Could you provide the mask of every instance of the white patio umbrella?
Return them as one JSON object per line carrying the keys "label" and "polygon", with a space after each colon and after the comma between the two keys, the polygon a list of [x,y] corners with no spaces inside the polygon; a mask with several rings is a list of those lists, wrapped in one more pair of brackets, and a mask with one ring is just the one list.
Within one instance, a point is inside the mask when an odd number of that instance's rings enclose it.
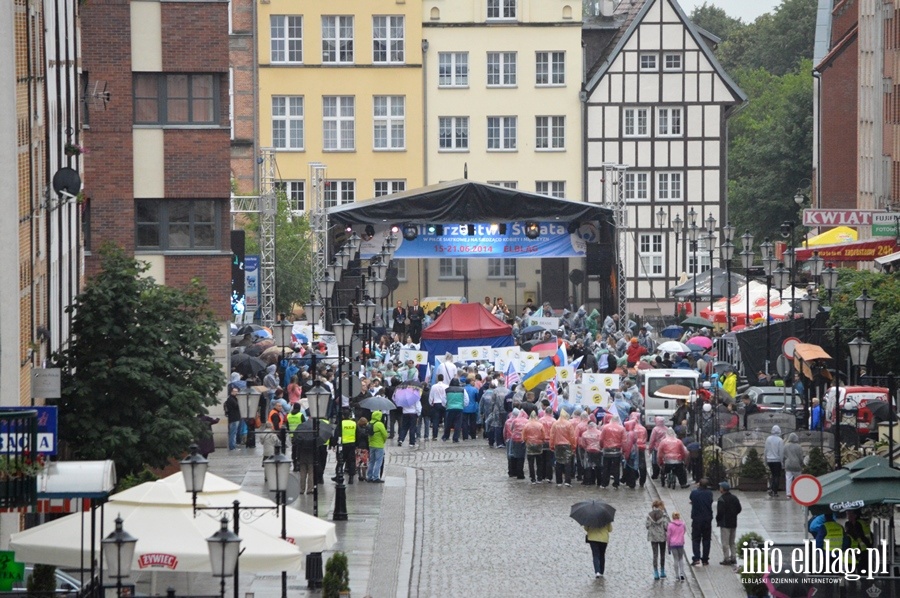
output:
{"label": "white patio umbrella", "polygon": [[675,341],[667,341],[657,345],[657,353],[679,353],[684,354],[692,352],[691,349],[681,342]]}

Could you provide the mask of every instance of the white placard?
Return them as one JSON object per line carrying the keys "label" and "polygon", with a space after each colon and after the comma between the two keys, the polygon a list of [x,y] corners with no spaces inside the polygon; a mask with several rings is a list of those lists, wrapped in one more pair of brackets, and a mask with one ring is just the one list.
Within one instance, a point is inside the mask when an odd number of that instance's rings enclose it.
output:
{"label": "white placard", "polygon": [[573,383],[576,379],[575,369],[569,365],[565,367],[556,367],[556,376],[557,380],[561,383]]}
{"label": "white placard", "polygon": [[601,406],[605,409],[609,409],[611,405],[611,399],[608,391],[617,389],[619,385],[619,375],[611,374],[589,374],[585,373],[582,379],[582,399],[581,403],[592,407]]}
{"label": "white placard", "polygon": [[401,349],[399,353],[400,361],[405,364],[408,360],[412,359],[416,366],[421,365],[428,365],[428,351],[420,351],[409,349]]}
{"label": "white placard", "polygon": [[328,350],[328,357],[338,357],[339,354],[335,334],[317,325],[315,328],[315,335],[313,335],[312,326],[298,322],[294,322],[292,328],[292,336],[302,335],[308,339],[311,347],[315,343],[324,342]]}
{"label": "white placard", "polygon": [[492,359],[491,346],[468,346],[466,347],[459,347],[457,351],[462,361],[470,362],[471,361]]}
{"label": "white placard", "polygon": [[498,357],[494,362],[494,370],[502,373],[505,374],[510,360],[509,360],[504,357]]}
{"label": "white placard", "polygon": [[536,317],[528,316],[528,326],[540,326],[549,330],[556,330],[559,326],[559,317]]}
{"label": "white placard", "polygon": [[518,358],[522,351],[517,345],[512,347],[504,347],[500,349],[502,356],[509,359],[513,359]]}

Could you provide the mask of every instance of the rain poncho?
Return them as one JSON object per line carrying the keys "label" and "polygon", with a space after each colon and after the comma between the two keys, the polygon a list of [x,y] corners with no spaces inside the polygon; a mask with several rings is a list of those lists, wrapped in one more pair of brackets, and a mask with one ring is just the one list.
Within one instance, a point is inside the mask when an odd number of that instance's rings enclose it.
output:
{"label": "rain poncho", "polygon": [[503,435],[504,441],[509,441],[512,437],[512,433],[513,425],[520,412],[519,408],[514,408],[504,424]]}
{"label": "rain poncho", "polygon": [[556,420],[551,414],[544,412],[539,418],[540,424],[541,422],[543,428],[544,438],[543,442],[549,443],[550,433],[552,427]]}
{"label": "rain poncho", "polygon": [[688,450],[681,440],[678,439],[673,429],[667,428],[665,437],[660,443],[657,449],[657,460],[660,465],[666,464],[683,463],[688,456]]}
{"label": "rain poncho", "polygon": [[266,374],[263,381],[263,385],[267,387],[271,391],[273,391],[279,387],[278,377],[276,371],[278,367],[274,364],[267,366],[266,370]]}
{"label": "rain poncho", "polygon": [[579,446],[584,449],[588,453],[599,453],[601,449],[601,433],[594,422],[590,422],[587,428],[581,436],[579,443]]}
{"label": "rain poncho", "polygon": [[550,448],[553,449],[558,445],[566,444],[572,447],[576,446],[575,430],[569,421],[565,412],[561,412],[558,420],[552,424],[550,435]]}
{"label": "rain poncho", "polygon": [[591,332],[592,335],[596,335],[598,327],[597,319],[600,315],[596,309],[593,309],[591,313],[588,316],[586,323],[587,330]]}
{"label": "rain poncho", "polygon": [[541,448],[543,444],[544,430],[543,426],[537,417],[536,413],[533,412],[523,430],[523,438],[526,445],[539,445]]}
{"label": "rain poncho", "polygon": [[620,424],[618,419],[613,417],[610,422],[604,425],[601,434],[601,445],[604,451],[617,449],[622,450],[625,440],[625,428]]}
{"label": "rain poncho", "polygon": [[629,416],[628,421],[634,422],[634,440],[636,443],[639,450],[644,451],[647,447],[647,430],[640,422],[640,414],[635,412]]}
{"label": "rain poncho", "polygon": [[528,416],[524,411],[520,411],[517,417],[513,420],[511,434],[511,438],[513,442],[523,442],[523,436],[524,430],[528,422]]}
{"label": "rain poncho", "polygon": [[613,406],[620,421],[626,421],[631,412],[632,406],[630,402],[625,397],[623,393],[617,391],[613,405]]}

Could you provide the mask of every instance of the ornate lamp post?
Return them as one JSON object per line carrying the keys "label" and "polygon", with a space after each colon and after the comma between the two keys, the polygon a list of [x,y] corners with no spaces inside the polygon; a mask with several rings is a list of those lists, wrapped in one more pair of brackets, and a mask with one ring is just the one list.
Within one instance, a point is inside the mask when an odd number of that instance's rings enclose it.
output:
{"label": "ornate lamp post", "polygon": [[720,249],[720,261],[725,263],[727,282],[727,295],[726,308],[727,330],[730,331],[732,326],[731,311],[731,298],[733,294],[731,285],[732,281],[731,276],[731,262],[734,256],[735,246],[733,242],[735,227],[728,223],[722,229],[724,239]]}
{"label": "ornate lamp post", "polygon": [[[677,282],[679,275],[678,262],[678,258],[680,251],[680,236],[683,230],[684,222],[679,214],[676,215],[672,222],[673,230],[675,234],[675,281]],[[678,300],[676,297],[675,304],[675,316],[679,316],[678,309]]]}
{"label": "ornate lamp post", "polygon": [[109,576],[116,579],[116,592],[117,598],[122,598],[122,579],[130,576],[135,547],[137,540],[123,529],[123,520],[118,516],[115,521],[115,530],[100,542],[104,558],[108,564]]}
{"label": "ornate lamp post", "polygon": [[[287,497],[287,490],[292,464],[292,460],[284,454],[286,444],[282,443],[281,447],[276,447],[274,455],[264,460],[264,470],[268,489],[276,494],[276,508],[280,507],[282,523],[281,534],[281,539],[287,541],[286,519]],[[281,571],[282,598],[287,598],[287,571]],[[224,590],[224,577],[223,579],[223,592]]]}
{"label": "ornate lamp post", "polygon": [[700,270],[697,255],[699,235],[700,228],[693,222],[688,229],[688,238],[693,261],[693,279],[692,316],[697,316],[697,303],[696,282],[697,276],[699,276]]}
{"label": "ornate lamp post", "polygon": [[274,326],[276,339],[281,349],[281,358],[279,364],[279,368],[281,376],[283,387],[287,387],[289,381],[285,379],[286,375],[285,347],[291,345],[292,335],[292,330],[293,324],[282,317]]}
{"label": "ornate lamp post", "polygon": [[[309,405],[310,416],[313,421],[313,428],[316,441],[316,453],[314,463],[313,508],[313,515],[318,518],[318,482],[320,465],[318,455],[318,445],[320,430],[320,419],[326,417],[328,407],[332,398],[330,392],[318,383],[306,393]],[[308,588],[312,589],[320,587],[322,579],[322,552],[312,552],[307,555],[306,563]]]}
{"label": "ornate lamp post", "polygon": [[367,294],[362,302],[358,306],[360,321],[363,326],[364,338],[363,371],[365,372],[368,367],[368,358],[371,353],[371,339],[370,334],[371,326],[375,316],[376,305]]}
{"label": "ornate lamp post", "polygon": [[746,306],[745,321],[745,326],[749,327],[750,321],[750,304],[749,293],[750,271],[754,264],[755,256],[753,249],[753,236],[748,230],[741,236],[742,246],[741,258],[742,266],[745,271],[746,284],[745,293]]}
{"label": "ornate lamp post", "polygon": [[228,529],[228,519],[223,516],[221,520],[221,528],[207,540],[211,566],[213,576],[220,578],[220,597],[225,598],[225,577],[235,576],[235,593],[237,593],[237,566],[240,549],[241,538]]}
{"label": "ornate lamp post", "polygon": [[760,244],[761,257],[766,277],[766,316],[765,329],[766,343],[765,366],[765,373],[769,375],[770,352],[770,313],[771,299],[770,297],[773,279],[772,275],[777,265],[777,261],[773,253],[774,245],[767,236],[762,244]]}
{"label": "ornate lamp post", "polygon": [[713,273],[713,258],[716,242],[716,238],[715,231],[704,236],[704,240],[707,246],[709,261],[709,285],[710,293],[709,302],[710,312],[712,312],[714,300],[713,291],[713,284],[714,280]]}
{"label": "ornate lamp post", "polygon": [[344,463],[342,430],[343,420],[343,378],[342,365],[345,351],[349,349],[351,344],[354,324],[342,313],[333,326],[339,352],[337,394],[335,401],[337,408],[337,424],[341,439],[337,454],[337,473],[335,499],[335,506],[332,519],[336,521],[346,521],[348,517],[346,497],[346,487],[344,479]]}
{"label": "ornate lamp post", "polygon": [[311,325],[311,337],[310,342],[311,356],[310,367],[311,381],[316,384],[317,378],[317,371],[316,348],[317,344],[315,338],[315,333],[316,323],[321,319],[323,311],[323,305],[313,296],[310,302],[304,306],[307,317]]}

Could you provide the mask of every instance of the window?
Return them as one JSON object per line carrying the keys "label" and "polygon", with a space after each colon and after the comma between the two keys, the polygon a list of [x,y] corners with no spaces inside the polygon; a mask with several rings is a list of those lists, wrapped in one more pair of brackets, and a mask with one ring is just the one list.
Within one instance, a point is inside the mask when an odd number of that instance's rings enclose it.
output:
{"label": "window", "polygon": [[516,258],[488,258],[488,278],[516,278]]}
{"label": "window", "polygon": [[649,197],[648,173],[644,172],[626,172],[624,175],[624,198],[627,200],[647,200]]}
{"label": "window", "polygon": [[537,52],[536,57],[536,85],[565,85],[565,52]]}
{"label": "window", "polygon": [[487,0],[487,19],[516,19],[516,0]]}
{"label": "window", "polygon": [[[708,254],[699,253],[695,256],[693,252],[689,252],[688,259],[688,274],[695,275],[701,272],[704,272],[710,269],[710,262]],[[700,264],[700,271],[697,270],[697,260]]]}
{"label": "window", "polygon": [[353,63],[353,16],[322,16],[322,63]]}
{"label": "window", "polygon": [[488,184],[490,184],[510,189],[518,189],[517,181],[487,181]]}
{"label": "window", "polygon": [[464,260],[461,258],[439,258],[439,278],[444,279],[450,279],[463,278],[465,274],[465,269]]}
{"label": "window", "polygon": [[468,150],[468,137],[469,121],[468,117],[439,117],[439,149],[444,151],[455,150]]}
{"label": "window", "polygon": [[355,149],[355,102],[353,96],[323,96],[324,150],[341,151],[351,151]]}
{"label": "window", "polygon": [[487,122],[488,143],[487,150],[504,151],[511,151],[516,149],[517,143],[517,117],[511,116],[505,117],[488,117]]}
{"label": "window", "polygon": [[304,150],[304,98],[300,96],[272,96],[272,116],[273,146],[277,149]]}
{"label": "window", "polygon": [[439,86],[444,87],[464,87],[468,86],[468,52],[439,52]]}
{"label": "window", "polygon": [[219,120],[218,81],[217,76],[210,74],[135,73],[133,81],[134,89],[134,124],[179,125],[201,124],[208,125],[216,124]]}
{"label": "window", "polygon": [[401,96],[374,96],[374,150],[405,150],[405,98]]}
{"label": "window", "polygon": [[276,189],[285,193],[289,208],[291,212],[303,212],[305,208],[305,181],[282,181],[276,182]]}
{"label": "window", "polygon": [[407,261],[404,259],[393,258],[391,261],[391,266],[396,269],[397,275],[397,279],[401,281],[407,280]]}
{"label": "window", "polygon": [[648,108],[625,108],[623,112],[623,128],[625,137],[642,137],[649,136],[648,119]]}
{"label": "window", "polygon": [[373,21],[373,63],[395,64],[404,62],[405,39],[404,22],[404,16],[374,16]]}
{"label": "window", "polygon": [[652,233],[652,234],[639,234],[639,252],[641,267],[638,276],[659,276],[663,274],[663,234]]}
{"label": "window", "polygon": [[270,15],[271,54],[270,59],[271,63],[302,63],[302,16]]}
{"label": "window", "polygon": [[220,246],[220,202],[212,200],[172,200],[141,199],[135,200],[136,250],[214,250]]}
{"label": "window", "polygon": [[681,173],[671,172],[663,172],[657,174],[657,198],[660,200],[681,200],[682,196],[682,177]]}
{"label": "window", "polygon": [[565,116],[538,116],[536,119],[536,139],[535,148],[547,150],[560,150],[565,149]]}
{"label": "window", "polygon": [[536,181],[536,193],[557,198],[565,198],[565,181]]}
{"label": "window", "polygon": [[515,86],[517,81],[516,76],[516,62],[517,56],[516,52],[487,52],[487,86]]}
{"label": "window", "polygon": [[658,58],[657,54],[653,53],[642,53],[639,58],[640,62],[640,71],[654,71],[658,70]]}
{"label": "window", "polygon": [[379,197],[404,191],[406,188],[406,184],[405,180],[375,180],[375,197]]}
{"label": "window", "polygon": [[325,208],[329,208],[351,203],[355,202],[355,181],[351,180],[327,180],[324,185],[323,199]]}
{"label": "window", "polygon": [[682,108],[658,108],[658,136],[682,136]]}
{"label": "window", "polygon": [[665,53],[663,57],[663,67],[665,71],[681,71],[683,67],[682,56],[680,53]]}

